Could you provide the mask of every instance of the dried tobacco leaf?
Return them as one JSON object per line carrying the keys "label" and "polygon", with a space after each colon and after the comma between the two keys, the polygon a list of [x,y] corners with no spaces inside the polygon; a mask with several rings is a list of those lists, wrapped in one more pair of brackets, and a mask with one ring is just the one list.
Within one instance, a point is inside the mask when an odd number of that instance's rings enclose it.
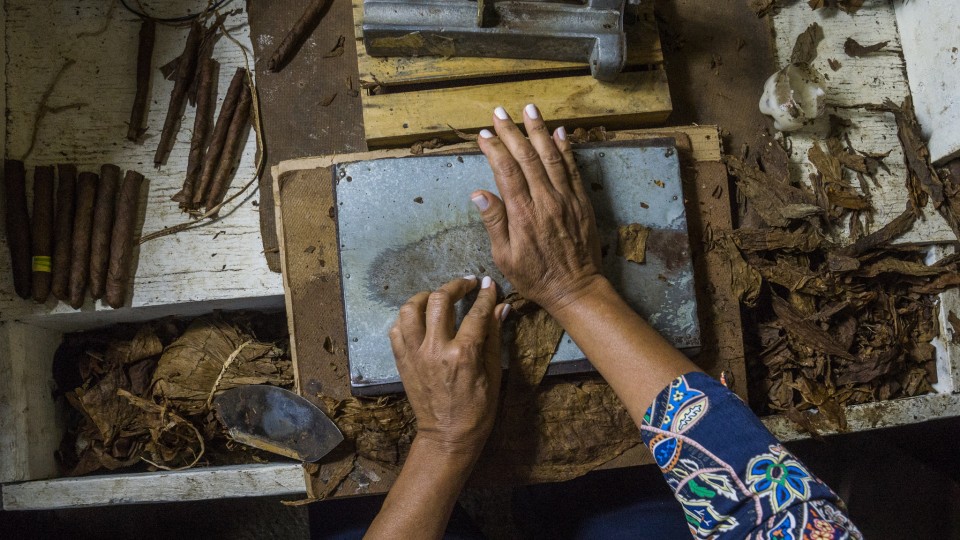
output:
{"label": "dried tobacco leaf", "polygon": [[819,249],[825,241],[818,229],[812,228],[802,228],[795,231],[788,231],[780,229],[764,229],[742,228],[733,232],[733,240],[740,249],[746,252],[766,251],[811,252]]}
{"label": "dried tobacco leaf", "polygon": [[646,243],[650,233],[650,229],[640,224],[630,224],[618,226],[618,238],[617,255],[624,257],[628,260],[640,264],[645,262]]}
{"label": "dried tobacco leaf", "polygon": [[209,403],[217,393],[245,384],[269,384],[288,387],[294,381],[290,359],[284,357],[283,351],[272,344],[258,342],[225,320],[219,314],[200,318],[191,323],[182,336],[169,346],[162,355],[153,376],[154,395],[169,401],[186,414],[199,414],[209,409]]}
{"label": "dried tobacco leaf", "polygon": [[772,299],[772,306],[784,329],[790,335],[805,345],[828,354],[849,360],[856,359],[829,334],[809,321],[799,313],[788,303],[779,297],[774,295]]}
{"label": "dried tobacco leaf", "polygon": [[841,256],[844,257],[856,257],[868,251],[873,250],[886,245],[911,229],[916,219],[916,213],[913,208],[908,206],[906,210],[880,229],[843,248],[829,254],[829,257]]}
{"label": "dried tobacco leaf", "polygon": [[817,58],[817,49],[819,42],[823,40],[824,36],[823,30],[818,23],[814,22],[803,32],[797,38],[791,56],[791,63],[810,63]]}
{"label": "dried tobacco leaf", "polygon": [[472,482],[480,484],[501,484],[506,480],[512,483],[554,482],[568,480],[586,473],[641,443],[638,428],[608,384],[598,381],[585,381],[578,384],[558,383],[540,387],[531,400],[504,401],[497,425],[477,466]]}
{"label": "dried tobacco leaf", "polygon": [[539,385],[545,374],[549,363],[556,351],[564,331],[561,325],[544,310],[540,309],[529,315],[522,317],[517,325],[515,338],[511,348],[511,364],[508,376],[509,385],[521,384],[530,388]]}
{"label": "dried tobacco leaf", "polygon": [[948,269],[940,267],[928,266],[919,262],[907,261],[893,257],[887,257],[871,263],[861,266],[856,275],[867,277],[874,277],[884,274],[898,274],[908,276],[918,276],[923,277],[940,275],[949,271]]}
{"label": "dried tobacco leaf", "polygon": [[738,186],[752,207],[769,226],[786,227],[796,220],[803,219],[823,212],[823,208],[817,205],[811,197],[801,190],[767,174],[755,165],[748,165],[734,157],[728,156],[726,160],[729,173],[738,178]]}
{"label": "dried tobacco leaf", "polygon": [[762,287],[762,278],[759,272],[745,261],[731,236],[724,236],[718,242],[716,248],[725,259],[729,268],[731,277],[731,287],[734,294],[745,306],[755,306]]}
{"label": "dried tobacco leaf", "polygon": [[779,7],[777,0],[747,0],[747,2],[749,9],[755,12],[758,18],[765,16],[769,13],[776,11]]}
{"label": "dried tobacco leaf", "polygon": [[862,57],[879,51],[888,45],[889,41],[885,41],[866,46],[862,45],[852,38],[847,38],[844,44],[844,50],[847,55],[851,57]]}
{"label": "dried tobacco leaf", "polygon": [[797,291],[818,296],[825,296],[832,290],[824,277],[806,268],[791,263],[781,258],[773,265],[762,265],[757,267],[763,278],[771,282],[784,287],[791,291]]}
{"label": "dried tobacco leaf", "polygon": [[89,389],[77,389],[76,393],[78,401],[83,411],[98,429],[100,437],[105,446],[111,446],[115,440],[125,432],[136,430],[139,422],[139,410],[118,396],[118,391],[125,390],[130,386],[121,369],[114,369]]}
{"label": "dried tobacco leaf", "polygon": [[399,399],[386,397],[374,400],[358,398],[350,398],[339,400],[320,395],[326,413],[337,425],[346,439],[354,442],[359,455],[378,462],[389,464],[399,464],[407,454],[416,431],[415,417],[408,401],[404,398]]}

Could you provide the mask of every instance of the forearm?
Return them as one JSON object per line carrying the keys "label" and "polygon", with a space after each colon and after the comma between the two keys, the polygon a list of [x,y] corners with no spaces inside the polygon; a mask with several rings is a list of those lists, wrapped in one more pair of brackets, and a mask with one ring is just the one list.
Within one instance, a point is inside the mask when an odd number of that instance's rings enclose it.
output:
{"label": "forearm", "polygon": [[442,449],[428,439],[418,437],[414,441],[400,474],[389,493],[379,513],[364,538],[441,538],[457,498],[476,461],[476,456],[473,452],[457,453]]}
{"label": "forearm", "polygon": [[606,279],[598,278],[575,299],[551,313],[565,329],[620,398],[636,423],[640,425],[644,414],[658,393],[679,375],[699,370],[690,360],[662,337],[625,302]]}

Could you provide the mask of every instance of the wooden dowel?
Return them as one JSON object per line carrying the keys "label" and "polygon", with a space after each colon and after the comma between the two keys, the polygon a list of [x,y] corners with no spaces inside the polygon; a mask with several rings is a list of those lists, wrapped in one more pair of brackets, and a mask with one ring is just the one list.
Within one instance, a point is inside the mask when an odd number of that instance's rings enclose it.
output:
{"label": "wooden dowel", "polygon": [[51,292],[58,299],[65,302],[69,302],[69,288],[73,226],[74,219],[77,169],[73,164],[60,164],[58,168],[59,177],[58,181],[54,238],[54,247],[52,263],[52,275]]}
{"label": "wooden dowel", "polygon": [[89,276],[89,264],[91,233],[95,199],[99,182],[98,175],[89,172],[79,173],[77,190],[71,257],[70,287],[69,302],[74,309],[78,309],[83,305]]}
{"label": "wooden dowel", "polygon": [[136,91],[128,127],[127,139],[134,142],[140,138],[145,130],[144,123],[146,115],[152,66],[152,59],[155,41],[156,25],[152,19],[143,19],[139,34],[139,41],[137,57]]}
{"label": "wooden dowel", "polygon": [[199,183],[194,192],[193,201],[196,207],[202,206],[208,198],[209,191],[217,170],[231,124],[233,115],[245,87],[246,69],[238,68],[232,80],[220,110],[213,133],[210,140],[210,144],[204,156],[202,170]]}
{"label": "wooden dowel", "polygon": [[22,161],[10,159],[5,159],[5,192],[6,210],[5,214],[6,234],[11,261],[11,266],[15,291],[18,296],[25,299],[30,297],[32,277],[31,272],[31,247],[30,226],[26,195],[26,182],[24,165]]}
{"label": "wooden dowel", "polygon": [[133,238],[138,212],[138,205],[141,187],[144,177],[139,172],[128,170],[121,186],[116,209],[116,217],[113,229],[110,247],[110,259],[106,285],[106,303],[115,309],[122,307],[126,301],[127,283],[131,268],[133,247]]}
{"label": "wooden dowel", "polygon": [[95,203],[90,245],[90,260],[89,287],[92,298],[96,300],[101,298],[105,292],[106,277],[109,261],[110,249],[115,213],[117,191],[120,179],[120,168],[111,164],[101,166],[101,173]]}
{"label": "wooden dowel", "polygon": [[51,286],[51,260],[53,245],[55,177],[53,166],[37,166],[34,173],[33,194],[33,213],[31,222],[32,256],[32,295],[35,302],[42,303],[46,302]]}

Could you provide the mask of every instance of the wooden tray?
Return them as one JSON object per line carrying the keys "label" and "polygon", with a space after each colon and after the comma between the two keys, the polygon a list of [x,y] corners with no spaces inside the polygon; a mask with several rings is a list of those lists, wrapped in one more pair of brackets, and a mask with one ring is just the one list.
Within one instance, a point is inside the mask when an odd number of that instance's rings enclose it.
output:
{"label": "wooden tray", "polygon": [[451,140],[458,139],[454,129],[474,132],[490,125],[493,107],[501,105],[518,118],[523,105],[534,101],[552,126],[626,128],[655,124],[664,121],[673,110],[652,2],[644,2],[636,15],[627,17],[628,55],[626,68],[615,83],[602,83],[591,77],[587,64],[551,61],[454,57],[376,58],[367,55],[362,40],[362,0],[353,0],[355,36],[366,140],[370,148],[406,145],[435,137]]}

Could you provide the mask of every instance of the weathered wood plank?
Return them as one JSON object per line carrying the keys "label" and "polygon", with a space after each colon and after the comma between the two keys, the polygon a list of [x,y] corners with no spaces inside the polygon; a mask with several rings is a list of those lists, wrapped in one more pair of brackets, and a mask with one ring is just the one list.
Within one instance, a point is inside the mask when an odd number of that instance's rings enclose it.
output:
{"label": "weathered wood plank", "polygon": [[639,124],[651,124],[665,120],[673,108],[665,73],[661,69],[623,74],[615,83],[602,83],[589,76],[525,81],[379,95],[363,96],[364,123],[368,146],[375,147],[406,144],[431,137],[457,138],[450,126],[465,131],[475,131],[491,125],[493,108],[501,104],[517,119],[524,105],[535,101],[550,126],[563,124],[569,128],[587,124],[617,128],[635,127]]}
{"label": "weathered wood plank", "polygon": [[63,430],[51,392],[52,365],[54,354],[61,341],[60,332],[17,322],[0,323],[0,386],[0,475],[0,483],[48,478],[58,475],[58,468],[54,455],[63,435]]}
{"label": "weathered wood plank", "polygon": [[[182,222],[186,217],[169,198],[181,187],[186,166],[194,109],[188,106],[170,160],[159,171],[152,168],[152,158],[173,83],[162,78],[158,69],[181,52],[187,28],[158,26],[145,142],[141,145],[126,141],[127,123],[135,89],[135,72],[138,20],[115,2],[41,2],[13,0],[7,2],[6,46],[7,156],[20,158],[29,146],[39,99],[68,58],[74,60],[51,95],[48,105],[53,108],[77,102],[85,105],[46,115],[38,128],[36,146],[26,162],[29,170],[35,164],[75,162],[81,170],[97,170],[103,162],[138,170],[148,178],[147,203],[142,229],[148,233]],[[250,203],[259,198],[255,193],[234,211],[225,210],[221,222],[150,242],[139,249],[139,263],[129,305],[136,307],[172,304],[202,300],[283,294],[279,275],[269,272],[262,254],[257,206]],[[41,306],[19,299],[12,292],[8,257],[0,257],[0,316],[5,320],[52,313],[73,313],[69,306],[51,301]],[[245,62],[236,44],[220,38],[213,55],[221,64],[218,101],[222,101],[234,69]],[[254,172],[255,138],[251,129],[231,194],[252,177]],[[156,15],[188,13],[197,3],[186,0],[170,2],[142,2]],[[238,40],[250,48],[245,12],[230,15],[225,25]],[[106,310],[106,305],[88,300],[83,311]],[[0,252],[8,250],[0,233]]]}
{"label": "weathered wood plank", "polygon": [[3,486],[3,510],[29,510],[75,508],[123,504],[140,504],[258,496],[275,496],[290,495],[301,496],[306,493],[302,466],[298,463],[263,464],[202,468],[179,471],[108,475],[36,481]]}
{"label": "weathered wood plank", "polygon": [[[355,38],[357,42],[357,51],[359,74],[361,79],[387,86],[409,83],[432,83],[455,80],[487,78],[505,75],[542,74],[588,68],[587,63],[509,59],[505,58],[472,58],[462,57],[378,58],[367,55],[362,39],[362,0],[353,0]],[[636,20],[629,20],[625,27],[628,38],[627,66],[657,65],[663,62],[660,38],[653,12],[653,2],[643,2]]]}

